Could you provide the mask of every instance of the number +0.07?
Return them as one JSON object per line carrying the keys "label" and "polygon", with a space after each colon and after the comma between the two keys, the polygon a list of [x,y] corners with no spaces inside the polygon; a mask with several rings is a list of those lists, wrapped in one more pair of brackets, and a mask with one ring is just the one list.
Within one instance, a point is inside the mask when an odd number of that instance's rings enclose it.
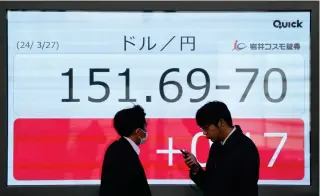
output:
{"label": "number +0.07", "polygon": [[[278,103],[282,101],[285,97],[287,92],[287,79],[285,74],[283,70],[279,68],[271,68],[265,73],[264,78],[264,86],[263,84],[265,98],[270,102],[274,103]],[[170,68],[163,73],[160,78],[159,85],[159,91],[161,98],[165,101],[169,103],[173,103],[179,101],[182,96],[183,92],[182,85],[178,82],[173,80],[165,81],[167,75],[173,72],[180,72],[180,68]],[[205,90],[202,96],[198,98],[190,98],[190,102],[194,103],[203,101],[207,97],[209,93],[210,87],[210,77],[207,71],[201,68],[195,68],[190,71],[187,75],[187,83],[190,88],[196,90]],[[110,72],[110,69],[106,68],[89,68],[89,86],[101,86],[104,90],[104,95],[100,98],[95,98],[88,96],[88,101],[95,103],[103,102],[107,100],[109,96],[111,91],[109,86],[106,82],[95,79],[95,73]],[[272,98],[269,93],[269,77],[272,72],[276,72],[280,74],[282,81],[282,91],[280,96],[276,98]],[[259,70],[256,68],[240,68],[235,70],[238,73],[253,73],[250,80],[239,101],[240,102],[244,102],[249,92],[257,77]],[[68,98],[64,98],[60,101],[65,102],[80,102],[80,99],[74,98],[73,91],[73,68],[70,68],[67,72],[60,74],[63,76],[68,76]],[[136,102],[136,99],[130,97],[130,69],[128,68],[122,73],[117,74],[125,77],[125,97],[118,100],[120,102]],[[176,97],[172,98],[168,98],[165,93],[164,87],[168,85],[172,85],[176,87],[178,91]],[[193,74],[197,72],[201,73],[205,79],[205,84],[201,85],[197,85],[193,84],[192,79]]]}

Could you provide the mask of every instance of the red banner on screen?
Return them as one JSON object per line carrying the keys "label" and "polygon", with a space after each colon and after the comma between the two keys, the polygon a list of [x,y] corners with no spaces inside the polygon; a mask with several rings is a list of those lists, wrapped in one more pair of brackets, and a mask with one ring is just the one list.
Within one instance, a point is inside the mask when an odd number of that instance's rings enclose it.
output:
{"label": "red banner on screen", "polygon": [[[96,180],[100,179],[100,171],[105,151],[108,145],[118,137],[112,126],[112,119],[17,119],[14,124],[14,177],[18,180]],[[301,180],[304,176],[304,122],[299,119],[235,119],[234,123],[240,125],[243,130],[255,143],[259,149],[261,162],[260,180]],[[140,158],[144,166],[148,179],[189,179],[187,170],[179,149],[192,150],[191,143],[200,163],[205,163],[208,155],[209,147],[209,142],[205,137],[201,137],[201,131],[197,126],[194,119],[148,119],[148,140],[141,148]],[[166,151],[169,147],[172,143],[172,158]]]}

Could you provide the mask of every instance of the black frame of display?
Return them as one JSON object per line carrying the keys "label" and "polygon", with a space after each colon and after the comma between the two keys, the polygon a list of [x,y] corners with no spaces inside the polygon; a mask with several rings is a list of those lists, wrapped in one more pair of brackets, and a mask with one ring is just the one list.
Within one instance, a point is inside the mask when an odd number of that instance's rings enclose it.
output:
{"label": "black frame of display", "polygon": [[[311,51],[311,117],[310,147],[311,153],[310,159],[311,171],[311,186],[263,185],[260,186],[260,196],[272,196],[289,194],[291,196],[314,196],[319,194],[319,179],[319,32],[319,1],[313,1],[232,1],[154,1],[97,1],[77,1],[66,2],[58,1],[35,1],[31,2],[23,1],[4,1],[0,3],[1,28],[2,26],[0,42],[1,47],[0,58],[2,64],[0,72],[1,76],[0,78],[1,108],[1,114],[0,124],[2,128],[0,132],[1,141],[0,146],[1,153],[0,158],[0,176],[1,182],[0,191],[0,195],[11,196],[23,196],[28,195],[37,196],[76,195],[80,196],[97,195],[99,187],[95,185],[76,186],[7,186],[7,153],[8,143],[7,139],[8,121],[8,88],[7,84],[8,70],[7,52],[8,48],[7,43],[7,10],[59,11],[144,11],[148,12],[155,11],[195,11],[199,12],[204,11],[235,11],[239,12],[254,11],[268,12],[307,11],[311,11],[311,39],[310,37]],[[158,196],[201,195],[201,192],[195,191],[187,185],[151,185],[153,195]]]}

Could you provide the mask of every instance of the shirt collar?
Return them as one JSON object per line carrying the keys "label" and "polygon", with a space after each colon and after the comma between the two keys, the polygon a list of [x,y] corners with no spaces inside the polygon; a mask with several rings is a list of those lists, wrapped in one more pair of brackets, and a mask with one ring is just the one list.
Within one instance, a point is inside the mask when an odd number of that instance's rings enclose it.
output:
{"label": "shirt collar", "polygon": [[138,148],[137,144],[134,143],[130,138],[126,137],[124,137],[130,144],[138,155],[139,155],[140,151],[139,146]]}
{"label": "shirt collar", "polygon": [[236,128],[235,126],[232,130],[222,143],[223,146],[227,140],[236,129]]}

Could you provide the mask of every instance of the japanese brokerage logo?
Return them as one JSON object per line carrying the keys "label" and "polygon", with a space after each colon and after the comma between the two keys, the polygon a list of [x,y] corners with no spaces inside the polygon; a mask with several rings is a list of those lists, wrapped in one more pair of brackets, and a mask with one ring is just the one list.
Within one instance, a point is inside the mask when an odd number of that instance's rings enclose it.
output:
{"label": "japanese brokerage logo", "polygon": [[[265,51],[272,50],[279,50],[283,51],[290,50],[300,50],[301,46],[300,47],[300,43],[249,43],[248,45],[251,51],[252,50],[257,50],[261,51],[261,50]],[[234,43],[232,51],[239,51],[244,49],[247,48],[247,44],[245,43],[239,43],[237,39]]]}
{"label": "japanese brokerage logo", "polygon": [[237,51],[245,49],[247,46],[245,43],[238,43],[238,40],[236,40],[233,47],[233,51],[236,50]]}

